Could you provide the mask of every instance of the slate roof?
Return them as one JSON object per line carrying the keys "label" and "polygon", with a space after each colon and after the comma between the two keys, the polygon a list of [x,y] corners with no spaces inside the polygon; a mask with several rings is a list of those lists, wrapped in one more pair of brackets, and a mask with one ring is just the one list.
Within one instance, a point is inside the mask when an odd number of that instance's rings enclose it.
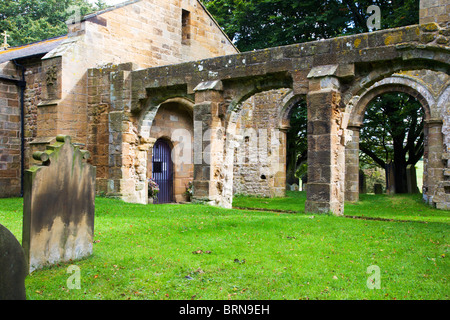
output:
{"label": "slate roof", "polygon": [[49,39],[21,46],[8,48],[9,49],[0,52],[0,64],[14,59],[18,59],[30,57],[35,56],[44,55],[59,46],[61,42],[67,39],[67,35],[62,36]]}

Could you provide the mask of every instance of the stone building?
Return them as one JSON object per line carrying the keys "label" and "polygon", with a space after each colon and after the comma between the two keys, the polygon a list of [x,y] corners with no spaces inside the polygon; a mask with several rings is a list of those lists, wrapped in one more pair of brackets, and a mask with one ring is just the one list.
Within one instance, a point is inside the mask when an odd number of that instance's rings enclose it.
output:
{"label": "stone building", "polygon": [[[271,196],[283,195],[286,181],[286,135],[292,110],[299,102],[306,100],[308,105],[308,175],[306,211],[343,214],[344,200],[359,201],[359,133],[367,106],[375,97],[388,92],[403,92],[417,98],[425,111],[424,198],[429,204],[441,209],[449,209],[450,203],[450,101],[449,0],[422,0],[419,25],[243,53],[238,52],[198,1],[128,1],[120,6],[86,17],[79,23],[69,26],[68,36],[41,42],[38,46],[57,46],[40,56],[28,57],[24,83],[20,77],[20,59],[1,60],[0,118],[2,146],[0,160],[0,186],[4,196],[18,194],[20,163],[27,165],[32,151],[40,149],[58,134],[70,135],[92,153],[92,162],[97,168],[97,192],[138,203],[147,203],[147,179],[158,173],[169,172],[175,202],[184,200],[185,185],[193,179],[194,200],[230,208],[235,192]],[[25,113],[20,117],[20,90],[24,85]],[[21,140],[20,119],[24,119],[24,144]],[[159,147],[171,152],[160,153]]]}
{"label": "stone building", "polygon": [[[111,193],[119,186],[106,190],[106,181],[114,177],[114,154],[118,150],[110,150],[107,143],[118,136],[102,136],[101,131],[109,129],[102,126],[104,117],[115,120],[118,106],[110,105],[111,101],[90,84],[88,92],[88,69],[113,70],[118,64],[132,62],[130,69],[136,70],[237,53],[237,50],[202,4],[196,0],[135,0],[122,3],[68,24],[68,34],[63,36],[23,46],[0,51],[0,197],[20,196],[21,192],[21,179],[23,168],[29,167],[33,150],[43,150],[59,134],[70,135],[73,141],[87,146],[94,155],[93,163],[98,167],[99,190]],[[165,108],[179,118],[179,123],[185,125],[187,117],[193,116],[168,104]],[[192,168],[184,168],[179,174],[185,178],[183,184],[192,179]],[[93,102],[91,97],[99,92],[103,103],[92,109],[88,109]],[[156,138],[162,136],[164,132],[155,133]]]}

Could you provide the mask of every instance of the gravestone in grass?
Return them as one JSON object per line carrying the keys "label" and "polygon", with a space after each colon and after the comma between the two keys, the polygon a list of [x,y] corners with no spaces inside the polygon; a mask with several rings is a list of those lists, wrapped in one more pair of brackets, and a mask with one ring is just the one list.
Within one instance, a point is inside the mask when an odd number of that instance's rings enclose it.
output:
{"label": "gravestone in grass", "polygon": [[85,162],[89,157],[89,153],[72,144],[69,136],[57,136],[55,144],[46,147],[46,151],[33,154],[34,159],[42,162],[42,165],[34,166],[25,172],[24,198],[23,235],[23,244],[29,272],[43,267],[61,262],[75,261],[88,256],[92,254],[94,225],[96,168]]}
{"label": "gravestone in grass", "polygon": [[374,193],[377,194],[383,194],[383,188],[381,184],[375,184],[374,187]]}
{"label": "gravestone in grass", "polygon": [[414,165],[408,165],[407,168],[406,172],[407,184],[407,190],[409,194],[414,194],[419,193],[419,190],[417,184],[417,180],[416,169]]}
{"label": "gravestone in grass", "polygon": [[25,285],[25,279],[28,273],[24,252],[22,247],[13,234],[8,229],[1,225],[0,226],[0,300],[26,300]]}

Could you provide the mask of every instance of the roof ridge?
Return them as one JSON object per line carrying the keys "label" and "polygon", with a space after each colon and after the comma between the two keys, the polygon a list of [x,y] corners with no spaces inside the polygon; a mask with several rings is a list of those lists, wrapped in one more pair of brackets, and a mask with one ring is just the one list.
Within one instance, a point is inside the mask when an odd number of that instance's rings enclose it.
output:
{"label": "roof ridge", "polygon": [[58,40],[68,36],[68,34],[64,34],[66,35],[62,35],[53,37],[46,39],[41,40],[25,44],[18,46],[10,47],[5,50],[1,51],[0,50],[0,54],[2,54],[18,50],[28,47],[46,42],[49,42]]}
{"label": "roof ridge", "polygon": [[125,6],[136,3],[136,2],[140,2],[142,0],[128,0],[115,5],[113,5],[101,10],[85,15],[81,20],[82,21],[84,21],[102,14],[107,12],[112,11]]}

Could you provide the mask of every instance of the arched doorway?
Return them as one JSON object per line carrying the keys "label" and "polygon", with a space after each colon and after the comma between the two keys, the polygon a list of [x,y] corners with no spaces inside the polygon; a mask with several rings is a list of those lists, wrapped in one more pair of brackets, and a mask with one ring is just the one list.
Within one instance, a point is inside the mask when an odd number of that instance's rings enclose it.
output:
{"label": "arched doorway", "polygon": [[[425,82],[421,82],[413,77],[407,77],[400,75],[393,75],[376,83],[369,88],[363,90],[362,94],[353,98],[348,102],[347,109],[350,115],[350,119],[346,130],[351,133],[351,141],[346,144],[346,201],[355,202],[359,200],[360,138],[360,131],[363,125],[367,109],[371,102],[378,97],[390,93],[396,94],[401,93],[411,97],[418,101],[422,109],[416,108],[417,111],[423,112],[423,125],[417,124],[416,128],[419,132],[423,128],[424,153],[423,154],[423,169],[422,188],[424,200],[435,207],[435,201],[434,196],[440,192],[439,182],[443,180],[443,163],[442,159],[443,147],[442,121],[440,108],[436,101],[436,95],[434,91],[424,85]],[[413,75],[418,72],[412,72]]]}
{"label": "arched doorway", "polygon": [[157,183],[159,187],[159,191],[156,203],[158,204],[173,203],[173,180],[174,176],[173,167],[172,157],[171,155],[172,151],[170,146],[168,142],[163,139],[158,139],[153,147],[152,168],[152,179]]}
{"label": "arched doorway", "polygon": [[372,99],[366,107],[363,124],[361,129],[359,146],[360,152],[360,192],[374,192],[374,183],[385,185],[387,194],[402,193],[420,193],[418,186],[422,186],[422,181],[418,181],[416,169],[419,169],[421,178],[423,169],[419,163],[424,155],[425,140],[424,123],[425,113],[420,101],[407,93],[395,91],[391,91],[379,95]]}

